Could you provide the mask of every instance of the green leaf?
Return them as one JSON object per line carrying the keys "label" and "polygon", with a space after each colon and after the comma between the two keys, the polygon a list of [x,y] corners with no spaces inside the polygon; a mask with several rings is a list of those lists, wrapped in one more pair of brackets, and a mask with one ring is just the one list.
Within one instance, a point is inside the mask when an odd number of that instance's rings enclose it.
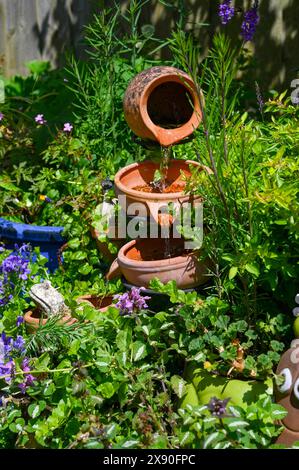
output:
{"label": "green leaf", "polygon": [[136,361],[137,361],[145,357],[147,354],[146,344],[145,344],[140,341],[137,341],[133,343],[133,360]]}
{"label": "green leaf", "polygon": [[44,383],[43,394],[45,396],[49,396],[53,394],[55,392],[56,388],[53,382],[49,381],[48,381]]}
{"label": "green leaf", "polygon": [[72,249],[76,249],[80,247],[81,242],[79,238],[73,238],[75,239],[70,239],[68,242],[68,247]]}
{"label": "green leaf", "polygon": [[249,423],[243,420],[234,420],[229,422],[228,421],[227,426],[230,428],[228,429],[235,430],[235,429],[237,430],[243,427],[245,427],[249,425]]}
{"label": "green leaf", "polygon": [[29,405],[28,410],[29,415],[34,419],[39,416],[41,412],[45,409],[46,405],[46,402],[44,401],[39,401],[41,402],[36,402]]}
{"label": "green leaf", "polygon": [[0,180],[0,187],[9,191],[16,191],[14,192],[20,191],[20,189],[12,183],[11,182],[7,182],[2,180]]}
{"label": "green leaf", "polygon": [[123,330],[120,330],[117,335],[116,338],[116,344],[118,348],[122,351],[128,351],[131,343],[132,336],[132,332],[131,328],[128,327]]}
{"label": "green leaf", "polygon": [[131,448],[136,446],[139,442],[136,440],[128,440],[123,443],[121,447],[124,448]]}
{"label": "green leaf", "polygon": [[215,432],[208,436],[207,438],[204,442],[203,447],[204,449],[208,448],[211,444],[213,442],[214,442],[220,438],[222,434],[219,432]]}
{"label": "green leaf", "polygon": [[250,273],[257,277],[258,277],[260,273],[259,268],[257,264],[249,263],[248,262],[245,266],[245,270]]}
{"label": "green leaf", "polygon": [[231,267],[229,273],[229,279],[231,280],[236,276],[238,272],[238,268],[234,266],[235,267]]}
{"label": "green leaf", "polygon": [[113,384],[111,382],[107,382],[98,386],[97,389],[103,397],[108,399],[110,398],[114,395],[115,391]]}
{"label": "green leaf", "polygon": [[87,255],[87,253],[82,251],[78,251],[74,253],[72,253],[71,257],[73,260],[77,260],[79,261],[85,259],[86,259]]}
{"label": "green leaf", "polygon": [[78,269],[79,272],[84,275],[88,275],[92,270],[93,269],[90,265],[86,263],[87,264],[85,264]]}
{"label": "green leaf", "polygon": [[182,398],[186,392],[186,384],[185,380],[181,377],[177,375],[175,375],[171,377],[171,385],[174,391],[179,398]]}
{"label": "green leaf", "polygon": [[195,437],[195,436],[192,432],[188,431],[187,432],[179,434],[180,443],[180,447],[182,448],[188,444],[190,444],[194,441]]}
{"label": "green leaf", "polygon": [[278,405],[273,405],[271,409],[271,418],[275,420],[281,420],[287,416],[287,411],[282,406]]}

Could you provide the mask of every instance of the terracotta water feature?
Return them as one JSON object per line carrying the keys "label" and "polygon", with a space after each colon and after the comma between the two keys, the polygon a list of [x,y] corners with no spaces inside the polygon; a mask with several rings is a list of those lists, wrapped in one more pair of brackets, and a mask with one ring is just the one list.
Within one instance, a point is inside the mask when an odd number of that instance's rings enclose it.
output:
{"label": "terracotta water feature", "polygon": [[138,74],[130,83],[124,96],[124,113],[126,121],[135,134],[145,141],[155,141],[161,148],[161,162],[155,162],[149,160],[132,164],[121,169],[115,176],[114,187],[120,207],[129,216],[138,216],[165,228],[171,229],[167,234],[162,230],[155,236],[130,241],[120,248],[117,258],[112,264],[106,279],[122,276],[132,285],[148,287],[152,278],[158,278],[164,283],[174,279],[180,289],[193,288],[208,281],[208,261],[202,258],[200,251],[194,252],[186,249],[184,239],[174,236],[174,223],[181,210],[187,208],[190,212],[203,203],[200,195],[186,192],[187,184],[194,172],[205,172],[208,177],[212,170],[194,161],[171,159],[171,147],[189,137],[199,125],[202,118],[200,98],[194,83],[186,73],[173,67],[154,67]]}

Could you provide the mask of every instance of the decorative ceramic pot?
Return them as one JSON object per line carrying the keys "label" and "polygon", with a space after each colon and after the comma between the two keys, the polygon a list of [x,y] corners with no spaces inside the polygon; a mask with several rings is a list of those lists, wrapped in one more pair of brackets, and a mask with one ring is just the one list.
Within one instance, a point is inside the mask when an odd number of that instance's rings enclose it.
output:
{"label": "decorative ceramic pot", "polygon": [[285,408],[288,413],[284,419],[282,419],[280,423],[285,429],[279,437],[277,441],[278,444],[283,444],[286,446],[291,446],[294,442],[299,441],[299,339],[292,341],[291,346],[282,356],[276,371],[276,375],[284,378],[283,382],[277,386],[275,383],[275,394],[276,402]]}
{"label": "decorative ceramic pot", "polygon": [[59,251],[66,241],[62,236],[62,234],[64,227],[41,226],[12,222],[0,217],[0,239],[5,242],[5,245],[10,249],[14,249],[14,244],[29,243],[34,247],[39,247],[41,254],[48,259],[47,266],[50,272],[54,272],[59,266]]}
{"label": "decorative ceramic pot", "polygon": [[92,306],[98,310],[102,313],[106,312],[108,309],[113,303],[113,296],[106,296],[102,297],[97,295],[85,295],[77,298],[76,300],[78,304],[84,303]]}
{"label": "decorative ceramic pot", "polygon": [[[27,331],[30,333],[34,333],[39,327],[42,323],[43,325],[50,319],[44,315],[42,319],[41,311],[37,308],[34,309],[26,312],[24,316],[24,320],[26,327]],[[61,318],[60,323],[66,323],[69,325],[73,324],[73,323],[77,322],[76,318],[71,317],[71,315],[66,315]]]}
{"label": "decorative ceramic pot", "polygon": [[197,364],[191,363],[185,372],[184,377],[187,382],[187,392],[179,403],[179,407],[183,408],[188,404],[195,406],[208,404],[212,397],[216,397],[223,400],[230,398],[229,404],[247,408],[246,407],[256,402],[262,394],[264,394],[267,390],[272,391],[273,386],[271,379],[265,381],[251,380],[239,380],[213,374],[197,366]]}
{"label": "decorative ceramic pot", "polygon": [[148,139],[156,141],[162,146],[166,147],[174,144],[191,135],[201,122],[202,116],[200,103],[194,82],[186,73],[173,67],[165,66],[155,66],[140,73],[131,81],[126,91],[124,98],[124,110],[125,118],[129,126],[135,134],[143,139]]}
{"label": "decorative ceramic pot", "polygon": [[211,169],[191,160],[170,160],[165,176],[169,188],[174,188],[175,192],[165,192],[161,193],[147,192],[134,189],[139,187],[148,186],[154,179],[155,172],[160,168],[159,164],[151,161],[146,161],[129,165],[119,171],[115,176],[115,191],[118,196],[125,195],[125,200],[119,197],[119,202],[123,210],[127,211],[128,215],[135,215],[131,212],[135,211],[137,206],[130,206],[139,202],[138,209],[138,215],[144,217],[151,215],[156,222],[159,223],[159,212],[171,202],[173,205],[174,209],[181,209],[185,205],[190,203],[195,206],[203,201],[201,195],[190,195],[184,193],[186,183],[192,174],[190,168],[198,169],[198,171],[204,171],[208,174],[211,174]]}
{"label": "decorative ceramic pot", "polygon": [[172,252],[171,257],[165,259],[165,239],[138,239],[129,242],[120,249],[116,263],[114,262],[108,275],[108,279],[114,278],[113,273],[117,275],[122,274],[128,282],[136,286],[149,287],[150,282],[153,278],[157,278],[165,284],[171,280],[176,281],[178,288],[185,289],[194,287],[208,282],[208,263],[204,260],[199,259],[200,253],[185,252],[184,247],[184,241],[181,239],[174,239],[170,240],[170,244]]}

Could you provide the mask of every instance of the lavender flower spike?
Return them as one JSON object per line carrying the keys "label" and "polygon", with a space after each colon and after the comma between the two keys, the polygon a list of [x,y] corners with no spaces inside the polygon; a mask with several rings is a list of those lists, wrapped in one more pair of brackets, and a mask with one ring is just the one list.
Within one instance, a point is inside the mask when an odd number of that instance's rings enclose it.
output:
{"label": "lavender flower spike", "polygon": [[233,6],[231,6],[231,0],[226,0],[221,4],[219,6],[219,13],[218,13],[222,24],[225,25],[232,19],[235,13],[235,10]]}
{"label": "lavender flower spike", "polygon": [[249,10],[244,14],[244,19],[241,26],[241,34],[245,42],[248,41],[252,41],[253,38],[256,31],[256,28],[260,18],[258,12],[258,2],[255,2],[255,5]]}

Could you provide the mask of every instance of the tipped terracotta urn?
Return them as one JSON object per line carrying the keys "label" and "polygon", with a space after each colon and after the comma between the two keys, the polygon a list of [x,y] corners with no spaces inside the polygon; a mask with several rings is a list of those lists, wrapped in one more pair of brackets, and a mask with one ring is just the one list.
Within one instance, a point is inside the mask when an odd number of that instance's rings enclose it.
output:
{"label": "tipped terracotta urn", "polygon": [[192,79],[184,72],[173,67],[165,66],[156,66],[143,71],[133,78],[126,91],[123,102],[125,118],[132,131],[138,136],[145,140],[147,139],[156,141],[162,146],[167,147],[179,142],[193,133],[202,120],[201,105],[198,93],[195,85]]}
{"label": "tipped terracotta urn", "polygon": [[[160,168],[160,164],[150,161],[146,161],[129,165],[119,171],[115,177],[115,191],[118,196],[122,195],[127,197],[125,199],[119,198],[119,203],[124,211],[131,215],[135,215],[134,210],[138,208],[138,216],[145,217],[151,215],[156,222],[160,223],[159,213],[172,202],[174,209],[180,209],[185,205],[191,203],[193,207],[202,202],[202,197],[198,195],[185,194],[186,183],[190,178],[192,174],[192,170],[203,171],[207,174],[211,174],[211,170],[195,161],[187,160],[170,160],[169,165],[166,171],[165,178],[168,183],[168,188],[166,192],[159,193],[153,192],[144,192],[136,188],[145,186],[149,186],[154,179],[155,172]],[[166,225],[172,222],[170,220],[166,221],[164,216],[164,221]]]}

